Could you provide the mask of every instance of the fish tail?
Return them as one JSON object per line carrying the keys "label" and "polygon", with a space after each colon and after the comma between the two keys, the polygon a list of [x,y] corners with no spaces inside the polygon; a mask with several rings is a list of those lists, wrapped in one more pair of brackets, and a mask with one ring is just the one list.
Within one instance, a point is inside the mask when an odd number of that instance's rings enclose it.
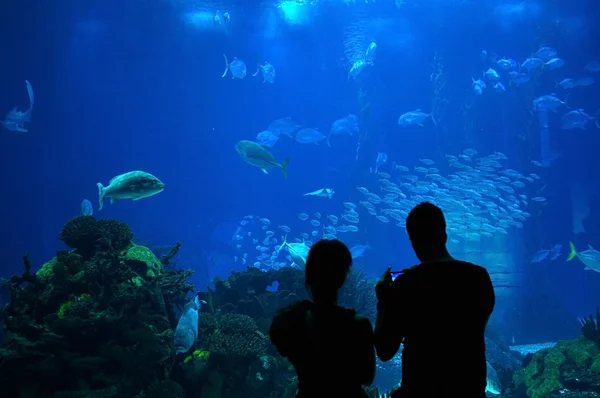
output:
{"label": "fish tail", "polygon": [[569,242],[570,248],[570,252],[568,256],[567,261],[569,261],[576,257],[577,256],[577,252],[575,247],[573,243],[571,242]]}
{"label": "fish tail", "polygon": [[287,181],[288,176],[287,169],[289,162],[289,158],[286,158],[281,165],[281,168],[284,175],[284,177]]}
{"label": "fish tail", "polygon": [[224,77],[226,76],[229,69],[229,65],[227,57],[224,53],[223,56],[225,60],[225,70],[222,75],[222,77]]}
{"label": "fish tail", "polygon": [[105,196],[105,189],[103,185],[99,182],[97,185],[99,193],[99,206],[98,211],[102,210]]}
{"label": "fish tail", "polygon": [[29,81],[27,80],[25,81],[28,93],[30,105],[30,110],[33,106],[34,104],[34,94],[33,89]]}
{"label": "fish tail", "polygon": [[284,238],[284,241],[283,242],[277,251],[279,253],[283,247],[287,244],[287,234],[288,236],[287,232]]}

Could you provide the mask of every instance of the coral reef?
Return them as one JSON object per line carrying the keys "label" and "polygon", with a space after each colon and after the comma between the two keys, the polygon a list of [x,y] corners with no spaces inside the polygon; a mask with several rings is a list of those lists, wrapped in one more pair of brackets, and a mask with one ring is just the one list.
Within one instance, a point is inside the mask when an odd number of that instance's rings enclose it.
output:
{"label": "coral reef", "polygon": [[[181,248],[180,242],[159,259],[148,246],[132,243],[133,233],[128,225],[117,220],[80,216],[67,222],[58,237],[73,250],[61,250],[34,274],[28,255],[23,257],[24,272],[2,282],[10,294],[10,303],[0,309],[4,336],[0,349],[0,389],[2,396],[40,398],[132,398],[189,397],[218,398],[259,397],[286,398],[296,396],[297,378],[288,361],[278,355],[267,336],[271,318],[279,308],[306,297],[303,270],[288,267],[267,272],[251,267],[242,272],[234,272],[226,279],[215,279],[213,288],[196,294],[207,302],[200,311],[198,340],[189,353],[176,355],[173,343],[173,333],[178,321],[178,312],[185,304],[195,287],[186,281],[193,272],[174,269],[170,264]],[[354,271],[340,295],[340,303],[374,317],[373,282],[358,271]],[[375,388],[368,390],[369,397],[380,397]]]}
{"label": "coral reef", "polygon": [[528,357],[525,363],[525,367],[514,374],[514,385],[505,393],[505,397],[557,398],[562,397],[600,397],[600,348],[593,342],[582,336],[575,340],[561,341],[551,348],[544,349]]}
{"label": "coral reef", "polygon": [[10,290],[10,303],[1,309],[5,336],[0,349],[0,389],[5,397],[117,397],[156,396],[158,390],[167,390],[171,392],[169,396],[184,396],[167,377],[174,363],[172,332],[177,320],[174,308],[184,302],[187,294],[195,288],[185,280],[191,273],[187,271],[163,271],[159,260],[146,248],[129,243],[133,235],[128,225],[116,220],[97,220],[90,216],[81,216],[67,222],[59,237],[74,251],[61,250],[34,275],[28,256],[24,257],[25,272],[21,275],[12,277],[2,285]]}
{"label": "coral reef", "polygon": [[118,252],[126,248],[130,244],[133,237],[133,232],[128,224],[115,219],[102,219],[98,220],[92,216],[79,216],[72,219],[65,224],[59,235],[59,239],[63,241],[67,246],[75,250],[76,253],[81,255],[86,259],[92,257],[97,251],[112,252]]}

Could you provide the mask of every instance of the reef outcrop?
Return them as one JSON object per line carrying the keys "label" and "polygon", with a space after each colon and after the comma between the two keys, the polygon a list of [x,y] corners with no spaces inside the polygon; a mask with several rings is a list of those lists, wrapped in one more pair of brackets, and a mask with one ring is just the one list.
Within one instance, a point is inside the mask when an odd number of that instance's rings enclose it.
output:
{"label": "reef outcrop", "polygon": [[[117,220],[78,216],[66,223],[59,237],[71,250],[62,250],[35,272],[27,254],[23,259],[24,272],[1,283],[10,292],[10,303],[0,309],[4,335],[0,348],[0,391],[2,396],[36,398],[132,398],[153,397],[186,398],[295,397],[297,381],[288,361],[280,357],[267,338],[270,320],[278,308],[306,297],[303,271],[289,267],[266,271],[251,267],[242,272],[233,272],[225,279],[215,278],[214,287],[198,293],[188,279],[192,271],[179,270],[169,265],[182,246],[178,243],[159,259],[150,248],[132,242],[133,232],[127,224]],[[206,301],[200,312],[198,340],[189,353],[176,355],[172,336],[181,310],[192,294]],[[340,298],[342,304],[374,316],[374,282],[354,270]],[[370,396],[378,397],[377,389],[370,389]]]}

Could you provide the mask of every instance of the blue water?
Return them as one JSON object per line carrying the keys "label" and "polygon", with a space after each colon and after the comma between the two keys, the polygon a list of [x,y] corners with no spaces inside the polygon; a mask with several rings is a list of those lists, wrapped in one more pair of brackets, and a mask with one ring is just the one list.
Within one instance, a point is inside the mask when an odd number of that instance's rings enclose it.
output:
{"label": "blue water", "polygon": [[[389,161],[379,169],[397,178],[395,165],[422,166],[419,159],[433,159],[447,175],[447,154],[457,155],[472,147],[485,157],[499,151],[508,157],[504,167],[541,177],[522,192],[530,198],[544,196],[545,204],[528,203],[529,217],[520,228],[510,228],[502,247],[482,239],[467,248],[450,248],[457,257],[471,258],[499,272],[495,280],[501,300],[495,316],[510,337],[514,312],[551,303],[574,317],[590,313],[600,301],[600,274],[585,270],[580,260],[566,261],[569,240],[584,251],[588,244],[600,248],[599,161],[600,134],[592,119],[585,129],[561,130],[565,106],[548,114],[547,142],[531,100],[553,92],[572,109],[584,109],[593,118],[600,105],[599,83],[566,91],[555,84],[567,77],[600,76],[583,69],[589,61],[600,60],[600,13],[595,1],[512,2],[408,1],[398,6],[392,1],[363,2],[319,1],[301,4],[270,2],[106,1],[19,2],[10,0],[0,14],[0,110],[28,109],[25,79],[31,82],[36,99],[28,132],[0,131],[2,234],[0,276],[21,272],[20,256],[28,251],[34,264],[40,265],[65,246],[56,238],[64,222],[80,213],[82,199],[90,199],[96,216],[118,218],[130,224],[139,238],[160,246],[183,242],[178,264],[195,270],[194,282],[200,289],[215,277],[254,263],[256,244],[244,239],[241,251],[232,240],[245,215],[269,219],[280,244],[283,233],[275,227],[288,225],[293,239],[315,230],[296,218],[299,213],[341,216],[344,202],[359,202],[358,185],[376,191],[378,176],[373,172],[378,152],[386,152]],[[252,140],[274,120],[286,117],[328,135],[332,122],[351,113],[359,116],[360,134],[333,136],[330,144],[302,144],[283,136],[271,150],[277,161],[290,157],[288,180],[275,168],[267,174],[243,161],[233,147],[239,140]],[[349,245],[363,244],[371,246],[356,263],[375,278],[390,264],[395,270],[417,263],[403,227],[381,222],[362,214],[358,232],[337,236]],[[561,69],[533,72],[531,81],[517,86],[501,75],[507,92],[496,93],[489,81],[481,96],[474,93],[471,79],[483,79],[483,71],[495,65],[489,57],[512,58],[521,64],[543,45],[555,48],[565,64]],[[133,170],[145,170],[167,184],[163,193],[138,201],[121,200],[98,211],[97,181],[106,185],[112,177]],[[355,78],[348,76],[354,59],[371,42],[377,43],[376,59]],[[245,60],[248,72],[244,79],[220,78],[224,68],[223,54]],[[399,127],[399,115],[419,108],[436,116],[436,125],[429,118],[420,125]],[[275,83],[263,83],[261,76],[253,77],[257,62],[269,61],[276,69]],[[533,254],[562,243],[562,256],[553,261],[530,263]],[[336,190],[333,199],[302,196],[321,187]],[[535,167],[549,149],[561,155],[548,167]],[[212,19],[216,11],[231,13],[229,25],[215,25]],[[510,253],[511,266],[503,263],[508,257],[486,264],[494,253]],[[537,340],[536,332],[522,332],[524,343]],[[578,219],[586,231],[573,229]],[[247,265],[240,262],[247,252]]]}

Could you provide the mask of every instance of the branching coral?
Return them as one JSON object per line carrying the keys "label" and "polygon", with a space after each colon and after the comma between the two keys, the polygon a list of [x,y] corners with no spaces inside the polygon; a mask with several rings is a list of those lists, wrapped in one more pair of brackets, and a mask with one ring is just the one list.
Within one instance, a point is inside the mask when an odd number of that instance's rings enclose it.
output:
{"label": "branching coral", "polygon": [[133,237],[133,233],[129,225],[121,221],[112,219],[105,219],[97,220],[92,216],[78,216],[67,222],[59,235],[59,239],[63,241],[67,246],[74,249],[86,258],[93,256],[99,250],[105,252],[115,253],[123,250],[130,244]]}
{"label": "branching coral", "polygon": [[258,331],[258,327],[255,321],[247,315],[237,314],[227,314],[221,315],[205,313],[200,313],[200,329],[199,338],[203,347],[213,355],[217,355],[226,360],[233,360],[236,358],[253,358],[262,356],[265,352],[268,339]]}
{"label": "branching coral", "polygon": [[117,252],[125,249],[131,242],[134,235],[132,230],[128,224],[119,220],[111,219],[99,219],[96,224],[97,230],[97,235],[98,243],[103,245],[107,248]]}
{"label": "branching coral", "polygon": [[63,241],[68,247],[75,249],[82,253],[89,254],[94,251],[96,245],[97,233],[97,220],[92,216],[84,216],[86,215],[73,218],[64,225],[62,230],[59,235],[59,239]]}

